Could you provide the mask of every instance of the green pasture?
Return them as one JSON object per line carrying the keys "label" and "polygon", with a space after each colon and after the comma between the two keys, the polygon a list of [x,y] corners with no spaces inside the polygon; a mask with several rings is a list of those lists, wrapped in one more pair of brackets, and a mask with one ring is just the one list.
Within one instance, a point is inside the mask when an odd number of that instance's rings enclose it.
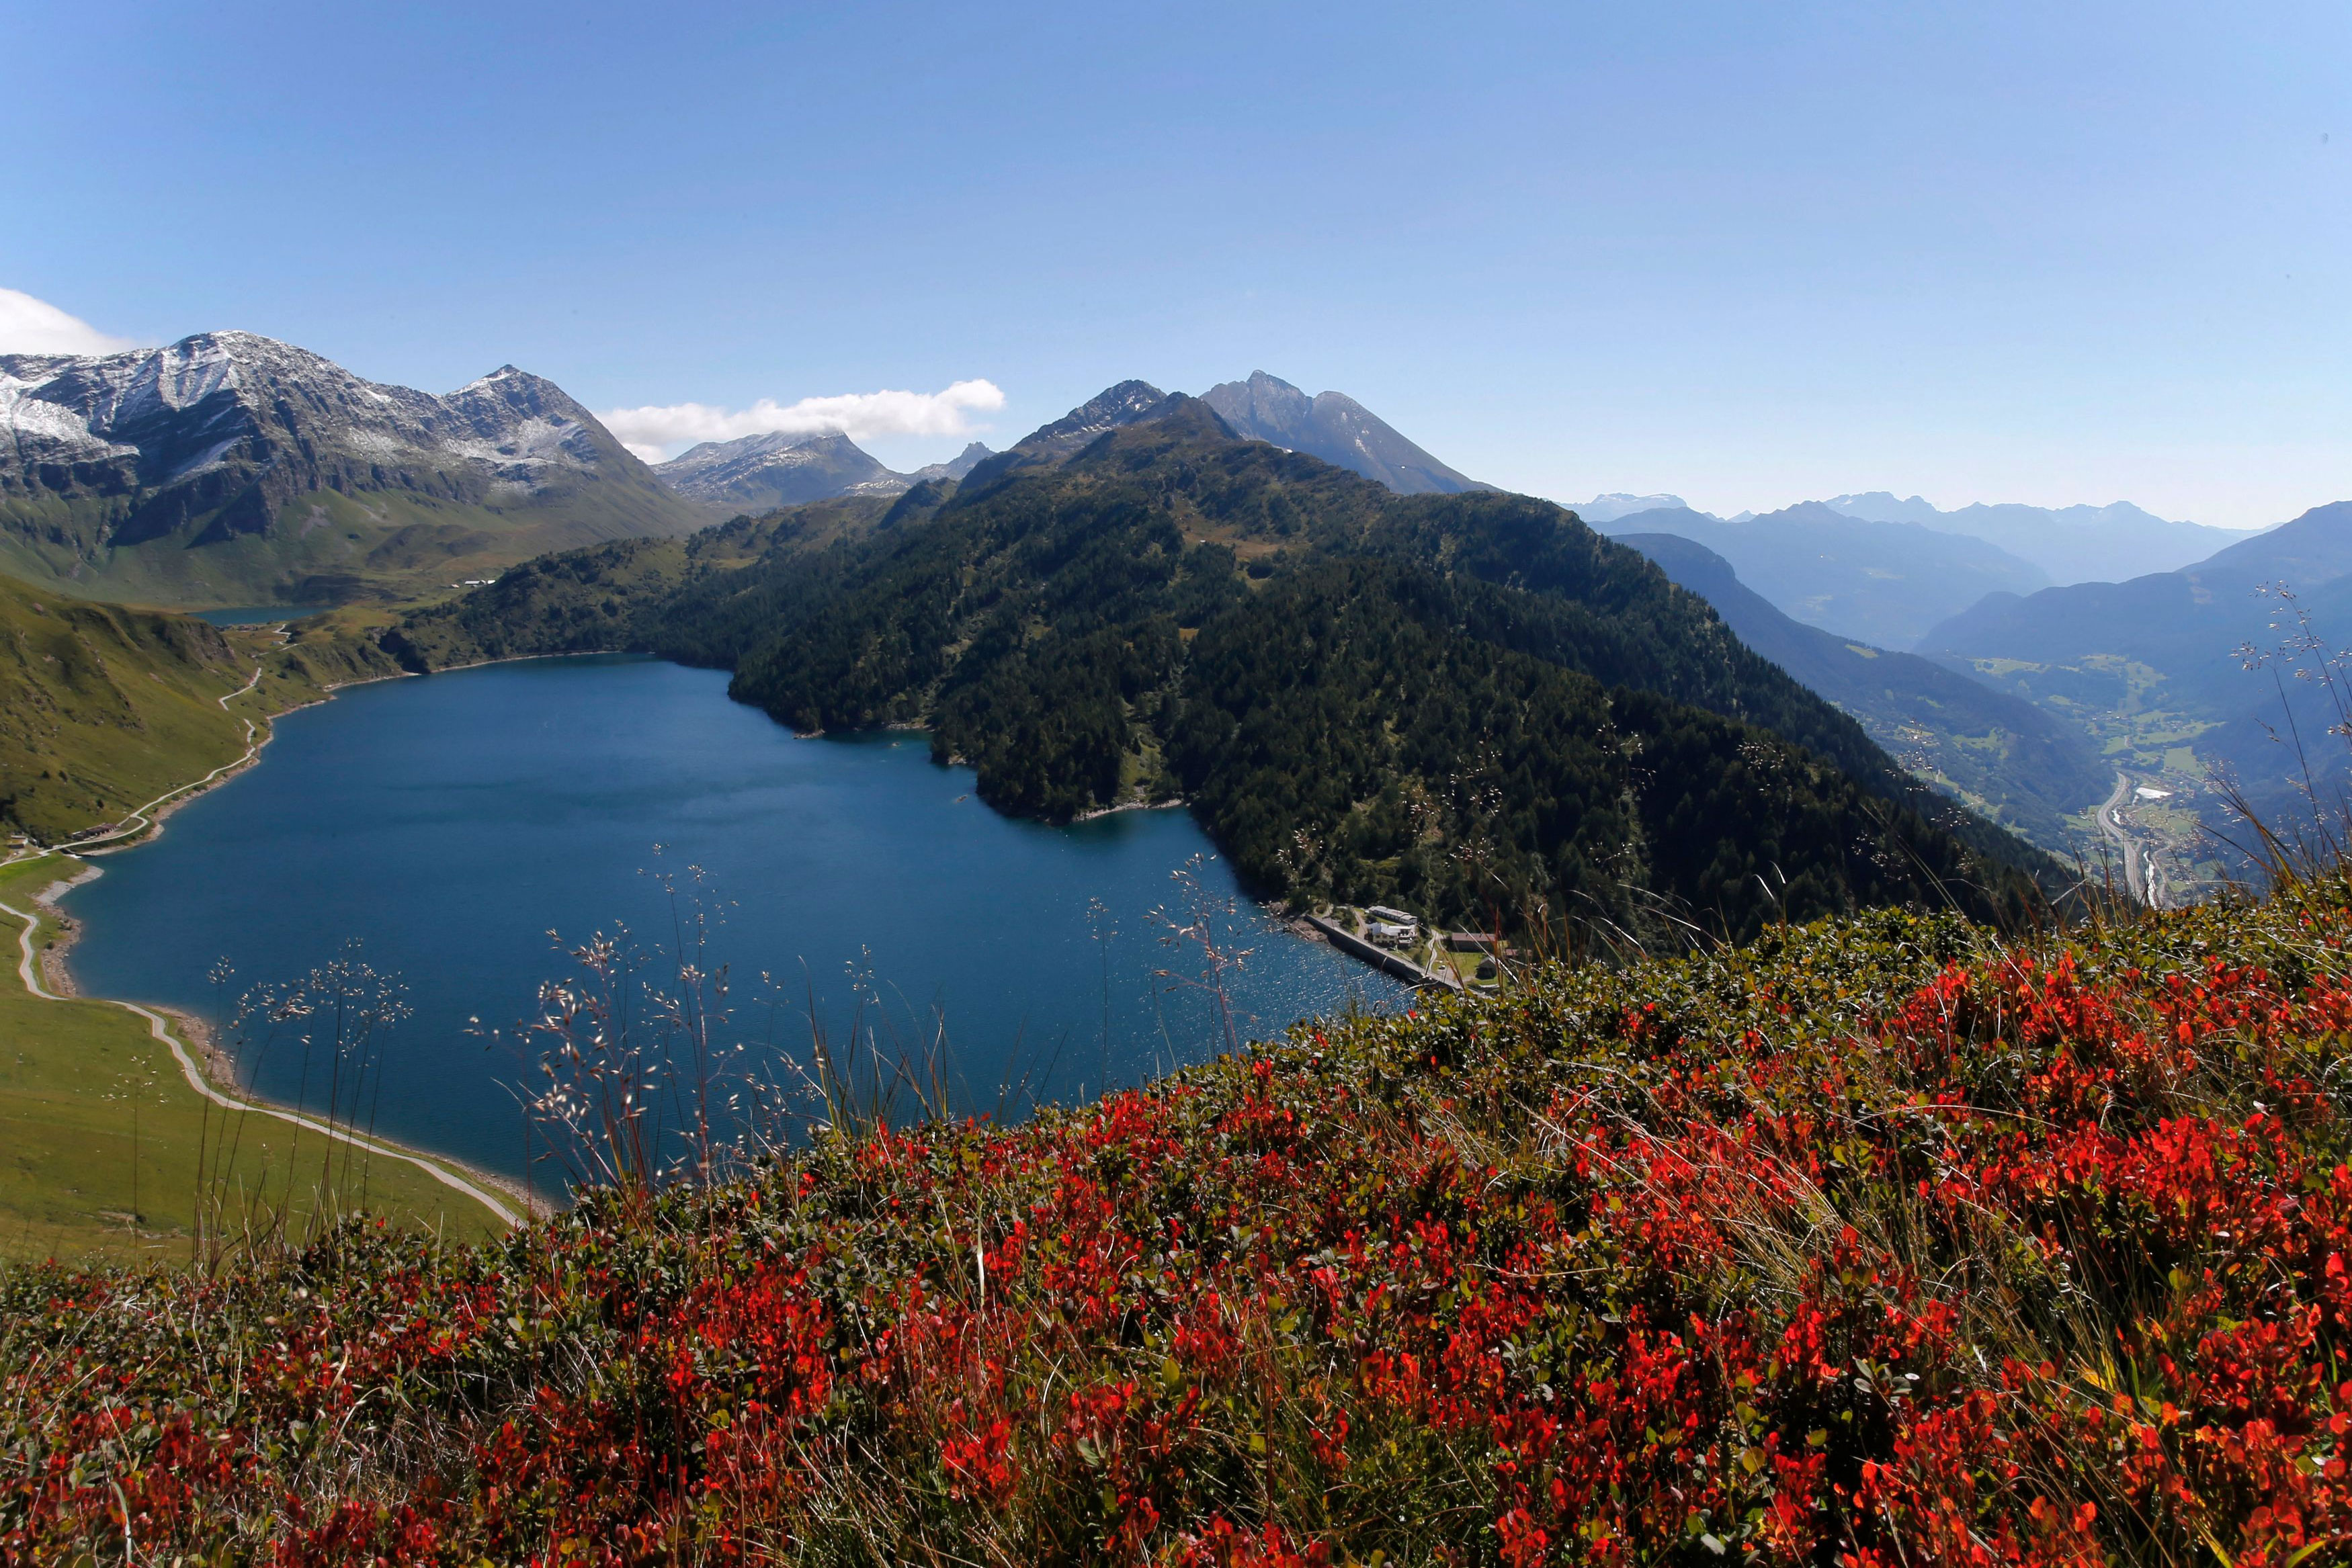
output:
{"label": "green pasture", "polygon": [[[204,1183],[199,1169],[210,1170],[221,1233],[232,1246],[271,1230],[299,1241],[320,1217],[359,1210],[469,1241],[504,1229],[480,1204],[399,1159],[338,1153],[326,1175],[326,1136],[255,1112],[228,1112],[204,1100],[187,1083],[168,1046],[152,1038],[144,1019],[111,1003],[93,1000],[47,1001],[29,994],[19,976],[21,920],[0,917],[0,1259],[180,1262],[190,1260]],[[47,856],[0,866],[0,904],[38,915],[35,895],[76,869],[70,861]],[[34,937],[37,949],[56,937],[54,918],[43,917]]]}

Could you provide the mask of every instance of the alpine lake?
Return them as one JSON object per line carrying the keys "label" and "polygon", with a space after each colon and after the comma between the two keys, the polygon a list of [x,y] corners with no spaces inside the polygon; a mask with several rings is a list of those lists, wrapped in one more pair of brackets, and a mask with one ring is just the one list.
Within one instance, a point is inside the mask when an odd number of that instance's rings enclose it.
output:
{"label": "alpine lake", "polygon": [[[84,928],[69,963],[84,990],[233,1020],[240,998],[341,959],[397,978],[409,1016],[380,1037],[361,1115],[380,1134],[519,1176],[529,1160],[521,1092],[544,1083],[541,985],[581,977],[571,952],[601,934],[635,960],[622,992],[643,1025],[654,989],[714,997],[709,1038],[731,1081],[772,1096],[797,1082],[821,1035],[834,1060],[891,1074],[904,1062],[929,1096],[944,1086],[957,1112],[1006,1116],[1140,1082],[1317,1014],[1409,1007],[1406,987],[1266,918],[1182,809],[1129,810],[1061,827],[1005,818],[978,799],[970,769],[936,765],[920,733],[804,739],[726,695],[728,675],[643,658],[602,655],[517,662],[344,689],[333,701],[282,716],[257,765],[172,813],[155,841],[101,859],[102,874],[66,897]],[[289,1038],[331,1026],[316,1018],[224,1034],[249,1086],[283,1103],[325,1104],[328,1071]],[[681,987],[679,959],[695,961],[712,981]]]}

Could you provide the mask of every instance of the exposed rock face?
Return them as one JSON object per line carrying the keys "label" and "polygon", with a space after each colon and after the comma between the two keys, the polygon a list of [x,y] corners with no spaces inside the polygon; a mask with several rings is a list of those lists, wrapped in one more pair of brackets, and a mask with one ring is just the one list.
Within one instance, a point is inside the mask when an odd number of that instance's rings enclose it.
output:
{"label": "exposed rock face", "polygon": [[1148,419],[1165,401],[1165,393],[1138,379],[1115,384],[1058,420],[1045,424],[1016,444],[1014,451],[1055,459],[1070,456],[1111,430]]}
{"label": "exposed rock face", "polygon": [[971,488],[985,486],[1020,468],[1059,465],[1112,430],[1161,417],[1177,405],[1194,400],[1170,397],[1145,382],[1131,380],[1115,384],[1060,419],[1043,425],[1005,452],[993,455],[969,469],[963,483]]}
{"label": "exposed rock face", "polygon": [[508,365],[446,396],[371,382],[310,351],[247,332],[198,333],[162,349],[93,357],[0,355],[0,518],[18,527],[68,502],[76,538],[50,539],[92,554],[184,533],[189,546],[271,532],[285,504],[305,494],[391,492],[493,511],[540,507],[595,490],[600,509],[642,524],[635,532],[671,532],[693,520],[588,412],[551,382]]}
{"label": "exposed rock face", "polygon": [[1437,493],[1451,494],[1491,488],[1455,471],[1419,447],[1351,398],[1332,391],[1309,397],[1299,389],[1259,370],[1245,382],[1221,382],[1202,397],[1239,435],[1302,452],[1376,480],[1399,494]]}
{"label": "exposed rock face", "polygon": [[779,507],[848,495],[896,496],[929,480],[961,480],[977,465],[992,455],[988,447],[975,441],[953,460],[905,473],[890,470],[840,433],[763,433],[724,443],[704,443],[652,469],[659,479],[685,498],[732,514],[758,514]]}
{"label": "exposed rock face", "polygon": [[658,478],[686,498],[737,512],[758,513],[782,507],[859,492],[896,494],[913,481],[890,470],[839,433],[763,433],[724,443],[703,443],[653,469]]}
{"label": "exposed rock face", "polygon": [[994,455],[983,443],[971,442],[956,458],[945,463],[927,465],[904,476],[912,484],[939,479],[962,481],[977,465]]}

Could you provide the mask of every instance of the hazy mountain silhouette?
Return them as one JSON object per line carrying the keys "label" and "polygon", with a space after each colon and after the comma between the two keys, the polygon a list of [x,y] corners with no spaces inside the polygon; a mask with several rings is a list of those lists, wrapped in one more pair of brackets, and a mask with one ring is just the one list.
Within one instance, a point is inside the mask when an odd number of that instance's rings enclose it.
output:
{"label": "hazy mountain silhouette", "polygon": [[1934,780],[1983,814],[2057,852],[2073,847],[2066,816],[2095,804],[2108,789],[2112,774],[2078,726],[2058,719],[2015,695],[1914,654],[1874,648],[1797,622],[1741,582],[1727,559],[1686,538],[1667,534],[1619,535],[1617,539],[1654,560],[1675,582],[1706,599],[1741,642],[1857,719],[1877,742],[1912,771]]}
{"label": "hazy mountain silhouette", "polygon": [[1244,381],[1215,385],[1202,397],[1238,435],[1300,451],[1375,480],[1400,494],[1454,494],[1489,488],[1446,465],[1346,394],[1327,391],[1311,397],[1291,384],[1259,370]]}
{"label": "hazy mountain silhouette", "polygon": [[1993,591],[2033,591],[2050,581],[2042,570],[1985,541],[1904,523],[1874,523],[1849,517],[1820,503],[1806,503],[1744,521],[1724,521],[1685,509],[1634,513],[1601,526],[1605,534],[1672,533],[1703,544],[1729,562],[1743,582],[1796,620],[1883,648],[1908,648],[1927,630]]}
{"label": "hazy mountain silhouette", "polygon": [[1836,497],[1822,504],[1844,515],[1869,521],[1910,523],[1983,539],[2042,568],[2057,585],[2093,580],[2119,581],[2147,573],[2176,570],[2200,560],[2245,537],[2242,531],[2161,518],[2130,503],[2046,508],[2017,504],[1975,504],[1945,512],[1916,495],[1904,500],[1881,491]]}

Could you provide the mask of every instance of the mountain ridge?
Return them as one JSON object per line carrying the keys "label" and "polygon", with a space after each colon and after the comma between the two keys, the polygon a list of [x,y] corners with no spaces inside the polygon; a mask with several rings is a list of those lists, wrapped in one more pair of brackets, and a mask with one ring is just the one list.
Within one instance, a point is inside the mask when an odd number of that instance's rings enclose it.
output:
{"label": "mountain ridge", "polygon": [[1220,383],[1201,395],[1236,434],[1303,452],[1379,482],[1399,494],[1454,494],[1490,488],[1444,464],[1349,395],[1328,390],[1310,397],[1300,389],[1260,370],[1244,381]]}
{"label": "mountain ridge", "polygon": [[2129,502],[2050,508],[2014,503],[1973,503],[1947,512],[1916,495],[1904,499],[1884,491],[1834,497],[1822,504],[1844,515],[1866,521],[1911,523],[1987,540],[2042,568],[2057,586],[2089,580],[2125,580],[2136,576],[2186,568],[2244,538],[2242,531],[2160,517]]}
{"label": "mountain ridge", "polygon": [[904,473],[892,471],[839,431],[761,433],[724,442],[704,442],[651,469],[656,477],[677,493],[724,515],[758,514],[783,507],[856,494],[896,496],[930,479],[961,479],[992,454],[982,443],[971,442],[956,458]]}
{"label": "mountain ridge", "polygon": [[1240,438],[1205,402],[1130,382],[1112,388],[981,467],[932,510],[806,549],[797,537],[735,570],[651,572],[585,551],[533,565],[541,587],[509,593],[509,580],[404,618],[398,633],[416,663],[466,662],[489,635],[514,653],[582,637],[734,670],[730,694],[806,732],[922,723],[940,759],[971,762],[982,796],[1002,810],[1059,821],[1118,804],[1182,796],[1254,886],[1304,897],[1405,898],[1444,918],[1486,919],[1485,863],[1512,919],[1545,904],[1569,919],[1598,907],[1628,929],[1650,930],[1662,897],[1743,930],[1785,899],[1790,917],[1879,897],[1937,897],[1906,867],[2016,892],[2020,868],[2047,863],[2033,850],[1914,781],[1850,718],[1742,645],[1703,601],[1548,502],[1495,492],[1405,496],[1307,455]]}
{"label": "mountain ridge", "polygon": [[365,380],[316,353],[256,333],[198,332],[159,349],[93,356],[0,355],[0,570],[105,597],[212,604],[353,594],[387,581],[420,586],[456,570],[599,537],[685,532],[702,520],[559,386],[508,364],[443,396]]}
{"label": "mountain ridge", "polygon": [[1669,533],[1700,543],[1731,563],[1743,583],[1799,621],[1882,648],[1908,649],[1930,628],[1994,591],[2040,589],[2049,582],[2040,569],[1985,541],[1907,523],[1877,523],[1844,517],[1822,503],[1803,503],[1742,521],[1726,521],[1688,510],[1631,513],[1600,526],[1612,538],[1631,533]]}
{"label": "mountain ridge", "polygon": [[2020,831],[2046,850],[2063,854],[2082,847],[2068,818],[2095,805],[2108,789],[2111,773],[2079,730],[2013,694],[1913,653],[1867,647],[1793,619],[1741,582],[1730,563],[1704,546],[1675,534],[1621,535],[1619,542],[1642,551],[1679,585],[1703,597],[1745,644],[1857,719],[1877,742],[1911,771],[1936,783],[1989,819]]}

